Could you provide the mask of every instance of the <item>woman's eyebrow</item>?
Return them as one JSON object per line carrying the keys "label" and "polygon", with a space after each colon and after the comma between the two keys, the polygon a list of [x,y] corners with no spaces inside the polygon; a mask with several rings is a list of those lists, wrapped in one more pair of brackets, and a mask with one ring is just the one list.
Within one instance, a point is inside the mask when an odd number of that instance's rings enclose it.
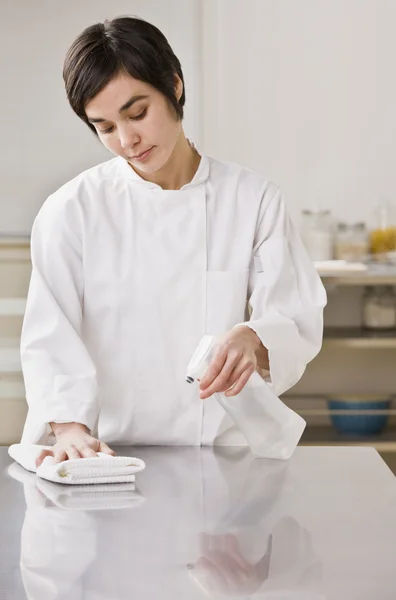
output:
{"label": "woman's eyebrow", "polygon": [[148,95],[138,95],[134,96],[129,100],[119,109],[119,113],[123,112],[129,108],[136,102],[142,99],[147,99],[148,97]]}

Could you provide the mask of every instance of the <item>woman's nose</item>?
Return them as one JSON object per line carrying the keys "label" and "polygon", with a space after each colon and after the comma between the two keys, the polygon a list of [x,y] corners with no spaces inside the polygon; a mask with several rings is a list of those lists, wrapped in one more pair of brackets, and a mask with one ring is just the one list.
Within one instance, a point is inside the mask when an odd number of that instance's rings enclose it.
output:
{"label": "woman's nose", "polygon": [[120,144],[123,149],[133,148],[140,140],[139,136],[136,131],[135,131],[130,127],[124,127],[119,129],[119,134]]}

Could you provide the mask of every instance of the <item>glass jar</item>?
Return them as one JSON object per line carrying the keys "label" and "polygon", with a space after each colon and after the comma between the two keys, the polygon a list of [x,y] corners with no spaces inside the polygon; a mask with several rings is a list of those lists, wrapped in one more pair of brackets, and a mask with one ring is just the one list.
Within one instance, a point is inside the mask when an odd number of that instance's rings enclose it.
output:
{"label": "glass jar", "polygon": [[302,213],[302,239],[305,246],[310,257],[313,261],[322,261],[331,260],[333,256],[334,237],[333,232],[333,222],[330,210],[304,210]]}
{"label": "glass jar", "polygon": [[366,224],[363,222],[358,222],[352,225],[353,251],[354,260],[363,262],[368,259],[369,251],[369,233]]}
{"label": "glass jar", "polygon": [[369,329],[392,329],[396,327],[396,294],[394,288],[390,286],[375,286],[371,287],[367,287],[363,299],[363,326]]}
{"label": "glass jar", "polygon": [[370,237],[370,250],[374,259],[379,262],[394,262],[394,257],[396,253],[396,211],[394,205],[388,202],[382,202],[378,207],[374,214]]}
{"label": "glass jar", "polygon": [[368,232],[365,223],[360,222],[348,226],[346,223],[338,223],[335,239],[335,258],[339,260],[343,260],[355,262],[362,262],[366,260],[369,250]]}

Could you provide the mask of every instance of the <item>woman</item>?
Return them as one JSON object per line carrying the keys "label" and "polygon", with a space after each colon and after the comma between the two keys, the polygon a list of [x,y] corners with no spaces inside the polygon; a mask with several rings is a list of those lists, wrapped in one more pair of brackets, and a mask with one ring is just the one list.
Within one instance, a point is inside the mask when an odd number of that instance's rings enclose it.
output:
{"label": "woman", "polygon": [[[186,139],[182,124],[185,91],[181,65],[160,30],[136,18],[120,18],[86,28],[69,49],[64,66],[64,79],[70,106],[116,157],[82,173],[48,198],[35,221],[32,232],[32,275],[22,335],[21,352],[29,410],[22,441],[33,443],[54,442],[52,453],[57,460],[92,456],[98,451],[113,453],[107,444],[245,444],[243,438],[212,395],[220,390],[235,397],[257,367],[279,395],[296,383],[321,346],[325,291],[289,220],[279,189],[260,174],[204,156]],[[216,354],[198,392],[185,383],[185,370],[192,353],[205,332],[219,336]]]}

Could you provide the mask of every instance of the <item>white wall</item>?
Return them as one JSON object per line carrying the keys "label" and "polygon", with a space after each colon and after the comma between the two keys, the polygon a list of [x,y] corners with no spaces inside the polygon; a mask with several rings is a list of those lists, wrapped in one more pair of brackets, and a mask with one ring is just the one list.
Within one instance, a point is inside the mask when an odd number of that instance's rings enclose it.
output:
{"label": "white wall", "polygon": [[0,3],[0,63],[1,81],[0,106],[0,232],[29,231],[33,218],[47,195],[76,173],[110,156],[72,113],[65,98],[61,73],[64,55],[69,44],[82,29],[93,22],[122,14],[136,14],[155,23],[164,31],[183,64],[187,85],[186,132],[213,155],[245,164],[266,174],[284,189],[292,216],[298,217],[301,209],[316,204],[330,207],[338,218],[370,220],[378,196],[395,197],[396,173],[393,164],[396,148],[396,78],[394,74],[396,3],[392,0],[175,0],[70,0],[66,3],[55,0],[14,0]]}
{"label": "white wall", "polygon": [[380,195],[396,200],[396,84],[395,67],[396,45],[396,2],[392,0],[203,0],[204,78],[204,146],[209,153],[244,164],[266,174],[284,189],[293,218],[297,218],[301,209],[315,205],[332,208],[337,218],[350,220],[369,219]]}
{"label": "white wall", "polygon": [[121,15],[133,14],[151,21],[163,31],[182,63],[186,81],[187,100],[185,126],[187,133],[199,143],[201,122],[200,105],[200,0],[69,0],[65,3],[58,0],[13,0],[0,2],[0,66],[1,80],[0,105],[0,232],[29,232],[33,219],[46,196],[66,181],[86,168],[111,157],[85,125],[72,112],[65,97],[62,78],[63,59],[69,45],[85,27],[95,22]]}

